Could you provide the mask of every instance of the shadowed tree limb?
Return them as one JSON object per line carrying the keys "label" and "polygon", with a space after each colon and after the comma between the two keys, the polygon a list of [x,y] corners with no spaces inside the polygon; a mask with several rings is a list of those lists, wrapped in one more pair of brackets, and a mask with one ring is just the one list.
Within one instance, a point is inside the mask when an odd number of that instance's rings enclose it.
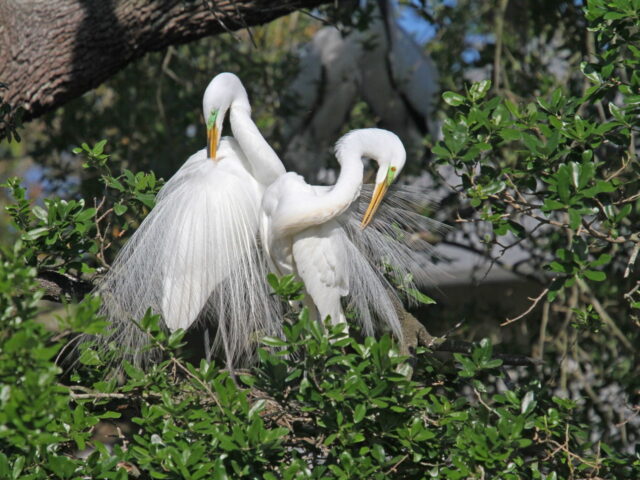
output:
{"label": "shadowed tree limb", "polygon": [[[472,353],[474,345],[469,342],[449,339],[445,336],[441,337],[437,337],[430,334],[424,325],[417,320],[411,313],[405,311],[401,317],[401,324],[404,338],[401,347],[401,353],[408,355],[415,351],[417,346],[423,346],[430,349],[434,352],[459,353],[468,355]],[[522,355],[503,354],[494,352],[492,358],[503,360],[503,365],[516,366],[532,366],[543,363],[528,356]]]}
{"label": "shadowed tree limb", "polygon": [[4,100],[13,107],[24,107],[26,120],[37,117],[61,105],[95,87],[136,59],[151,51],[160,50],[170,45],[186,43],[206,36],[266,23],[300,8],[312,8],[330,0],[59,0],[55,2],[45,2],[41,0],[0,0],[0,80],[9,87]]}
{"label": "shadowed tree limb", "polygon": [[[448,339],[449,331],[440,337],[433,336],[418,319],[405,309],[401,302],[394,294],[390,294],[390,299],[392,300],[400,321],[403,337],[400,343],[400,353],[404,355],[413,355],[418,346],[429,348],[434,352],[438,352],[471,354],[473,350],[474,345],[469,342]],[[517,366],[533,366],[542,362],[524,355],[516,355],[496,353],[494,351],[492,358],[502,359],[504,365]],[[457,329],[462,322],[459,322],[453,330]]]}
{"label": "shadowed tree limb", "polygon": [[63,299],[79,301],[94,288],[93,284],[87,281],[75,277],[71,275],[61,273],[49,270],[43,270],[38,272],[37,279],[39,285],[44,291],[43,299],[61,303]]}

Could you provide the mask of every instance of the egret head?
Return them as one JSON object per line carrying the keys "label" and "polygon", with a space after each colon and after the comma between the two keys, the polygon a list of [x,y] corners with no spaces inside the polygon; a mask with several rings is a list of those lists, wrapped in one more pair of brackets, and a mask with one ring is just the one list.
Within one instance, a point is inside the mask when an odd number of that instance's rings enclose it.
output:
{"label": "egret head", "polygon": [[361,222],[361,228],[366,228],[372,220],[388,189],[395,180],[404,167],[406,160],[406,151],[400,139],[393,133],[389,131],[381,129],[366,129],[367,135],[367,147],[364,151],[364,156],[368,157],[375,161],[378,165],[376,177],[375,186],[371,200]]}
{"label": "egret head", "polygon": [[224,120],[227,112],[231,107],[236,108],[242,108],[247,109],[250,113],[250,106],[247,93],[239,78],[235,75],[228,72],[224,72],[214,77],[206,88],[203,99],[203,112],[207,130],[207,153],[209,158],[215,159],[218,145],[221,137]]}

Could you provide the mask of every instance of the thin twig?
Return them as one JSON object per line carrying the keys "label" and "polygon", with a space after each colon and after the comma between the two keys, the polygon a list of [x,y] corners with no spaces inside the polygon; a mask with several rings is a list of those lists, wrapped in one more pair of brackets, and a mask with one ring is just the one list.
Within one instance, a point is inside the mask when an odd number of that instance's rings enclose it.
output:
{"label": "thin twig", "polygon": [[334,27],[340,31],[336,25],[325,18],[316,15],[305,9],[300,9],[299,11],[304,14],[314,19],[319,21],[325,25]]}
{"label": "thin twig", "polygon": [[487,410],[497,415],[497,416],[501,416],[498,413],[483,400],[481,395],[479,391],[478,390],[474,388],[473,390],[480,404],[484,406]]}
{"label": "thin twig", "polygon": [[388,475],[396,471],[397,467],[406,460],[409,456],[409,454],[405,454],[398,462],[389,469],[386,473]]}
{"label": "thin twig", "polygon": [[623,278],[628,278],[631,269],[633,265],[634,265],[640,250],[640,243],[636,243],[633,249],[626,267],[625,271],[623,275]]}
{"label": "thin twig", "polygon": [[195,375],[175,357],[171,357],[171,361],[174,365],[199,383],[207,392],[211,398],[223,413],[223,409],[215,393],[210,389],[208,385]]}
{"label": "thin twig", "polygon": [[548,323],[550,311],[550,304],[547,300],[543,303],[542,316],[539,338],[538,351],[538,359],[542,361],[544,354],[544,348],[546,340],[546,330]]}
{"label": "thin twig", "polygon": [[124,399],[132,397],[130,395],[116,392],[112,393],[95,392],[91,393],[76,393],[70,390],[69,394],[72,399],[98,399],[105,398]]}
{"label": "thin twig", "polygon": [[507,320],[500,324],[500,326],[505,326],[519,320],[527,315],[534,309],[535,309],[538,304],[549,291],[548,287],[542,291],[538,297],[528,299],[533,302],[528,309],[521,314],[513,318]]}
{"label": "thin twig", "polygon": [[577,277],[577,283],[581,290],[587,295],[586,301],[590,302],[605,324],[609,326],[613,333],[629,351],[634,351],[632,344],[630,342],[619,328],[615,322],[607,312],[598,299],[593,294],[590,288],[583,279]]}
{"label": "thin twig", "polygon": [[633,294],[639,290],[640,290],[640,281],[638,281],[635,286],[622,296],[630,301],[632,301],[632,298]]}

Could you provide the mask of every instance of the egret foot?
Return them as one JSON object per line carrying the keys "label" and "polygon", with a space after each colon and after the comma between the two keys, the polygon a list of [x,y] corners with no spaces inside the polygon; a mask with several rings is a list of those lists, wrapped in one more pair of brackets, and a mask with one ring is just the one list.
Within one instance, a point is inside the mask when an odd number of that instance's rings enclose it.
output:
{"label": "egret foot", "polygon": [[417,347],[422,346],[428,348],[434,348],[440,345],[444,340],[444,338],[432,336],[423,324],[418,321],[411,313],[404,311],[400,318],[402,333],[403,337],[400,343],[400,353],[403,355],[414,355]]}

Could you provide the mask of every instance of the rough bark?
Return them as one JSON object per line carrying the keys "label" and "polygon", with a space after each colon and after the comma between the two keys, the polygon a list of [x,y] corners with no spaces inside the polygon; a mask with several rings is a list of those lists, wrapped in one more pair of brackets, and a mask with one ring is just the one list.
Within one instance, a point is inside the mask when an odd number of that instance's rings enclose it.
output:
{"label": "rough bark", "polygon": [[0,0],[0,81],[8,85],[4,100],[14,107],[22,106],[26,110],[25,119],[33,118],[55,108],[93,88],[134,60],[148,52],[160,50],[170,45],[185,43],[205,36],[265,23],[297,9],[314,7],[328,0],[49,0]]}

